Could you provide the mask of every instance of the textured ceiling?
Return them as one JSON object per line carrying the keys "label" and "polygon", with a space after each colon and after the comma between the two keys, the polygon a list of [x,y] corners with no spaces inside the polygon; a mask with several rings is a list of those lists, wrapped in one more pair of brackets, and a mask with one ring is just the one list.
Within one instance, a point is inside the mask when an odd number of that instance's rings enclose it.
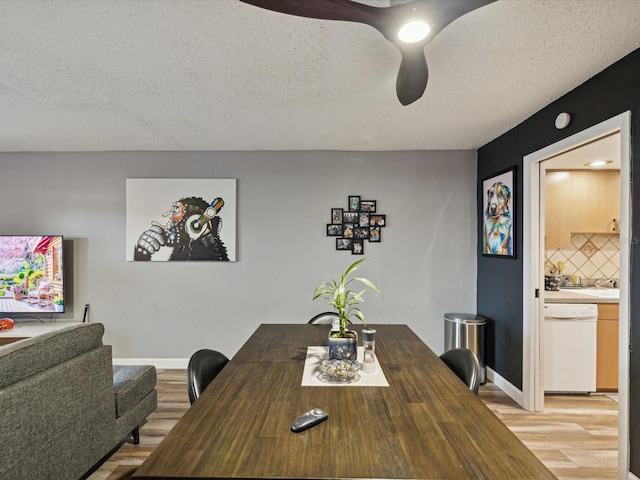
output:
{"label": "textured ceiling", "polygon": [[[0,151],[225,150],[357,150],[474,149],[490,141],[627,54],[640,46],[640,0],[500,0],[454,21],[425,48],[430,77],[424,97],[405,108],[396,100],[395,85],[400,53],[375,30],[367,25],[293,17],[256,8],[233,0],[189,1],[3,0],[0,9]],[[367,0],[368,5],[389,5],[389,1]]]}

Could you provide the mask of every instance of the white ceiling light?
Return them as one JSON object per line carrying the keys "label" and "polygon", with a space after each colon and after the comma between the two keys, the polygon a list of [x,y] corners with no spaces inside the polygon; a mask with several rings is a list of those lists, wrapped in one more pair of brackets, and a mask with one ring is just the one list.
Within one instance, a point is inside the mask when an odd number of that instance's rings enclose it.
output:
{"label": "white ceiling light", "polygon": [[562,129],[566,128],[569,124],[571,120],[571,117],[569,113],[563,112],[558,115],[555,121],[555,125],[557,129]]}
{"label": "white ceiling light", "polygon": [[585,166],[596,167],[603,166],[612,163],[612,160],[598,160],[590,162],[584,164]]}
{"label": "white ceiling light", "polygon": [[407,43],[415,43],[420,41],[426,38],[430,32],[431,28],[426,22],[420,21],[414,21],[406,24],[401,27],[398,33],[398,37],[402,42]]}

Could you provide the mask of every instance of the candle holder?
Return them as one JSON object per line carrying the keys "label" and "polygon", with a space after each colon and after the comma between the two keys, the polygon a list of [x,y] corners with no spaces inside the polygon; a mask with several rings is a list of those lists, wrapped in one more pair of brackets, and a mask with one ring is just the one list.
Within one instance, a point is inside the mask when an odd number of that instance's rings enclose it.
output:
{"label": "candle holder", "polygon": [[363,340],[363,358],[362,371],[365,373],[374,373],[376,370],[375,341],[375,336],[376,330],[374,329],[367,328],[362,330]]}

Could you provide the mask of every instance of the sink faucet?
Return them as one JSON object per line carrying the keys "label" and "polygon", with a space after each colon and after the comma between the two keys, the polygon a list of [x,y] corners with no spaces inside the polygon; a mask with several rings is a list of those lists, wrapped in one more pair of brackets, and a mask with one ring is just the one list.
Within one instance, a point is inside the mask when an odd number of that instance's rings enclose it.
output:
{"label": "sink faucet", "polygon": [[599,287],[610,282],[612,283],[612,288],[618,288],[618,283],[615,279],[611,278],[607,279],[608,278],[599,278],[601,279],[596,280],[594,285],[596,286],[594,287]]}

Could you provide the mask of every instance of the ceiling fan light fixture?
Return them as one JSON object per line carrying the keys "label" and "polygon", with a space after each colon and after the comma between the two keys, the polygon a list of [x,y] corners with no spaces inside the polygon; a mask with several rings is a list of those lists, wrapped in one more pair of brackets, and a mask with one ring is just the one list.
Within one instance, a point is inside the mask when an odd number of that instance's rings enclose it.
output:
{"label": "ceiling fan light fixture", "polygon": [[429,74],[424,47],[441,31],[458,18],[497,0],[385,0],[392,5],[381,7],[370,4],[385,3],[380,0],[238,0],[246,4],[284,14],[321,20],[353,22],[368,25],[376,30],[399,50],[401,58],[396,81],[396,92],[398,99],[403,106],[409,105],[421,98],[426,88]]}
{"label": "ceiling fan light fixture", "polygon": [[405,24],[399,29],[398,33],[398,37],[402,42],[407,43],[414,43],[419,42],[424,39],[429,35],[431,29],[430,25],[423,21],[412,21]]}

